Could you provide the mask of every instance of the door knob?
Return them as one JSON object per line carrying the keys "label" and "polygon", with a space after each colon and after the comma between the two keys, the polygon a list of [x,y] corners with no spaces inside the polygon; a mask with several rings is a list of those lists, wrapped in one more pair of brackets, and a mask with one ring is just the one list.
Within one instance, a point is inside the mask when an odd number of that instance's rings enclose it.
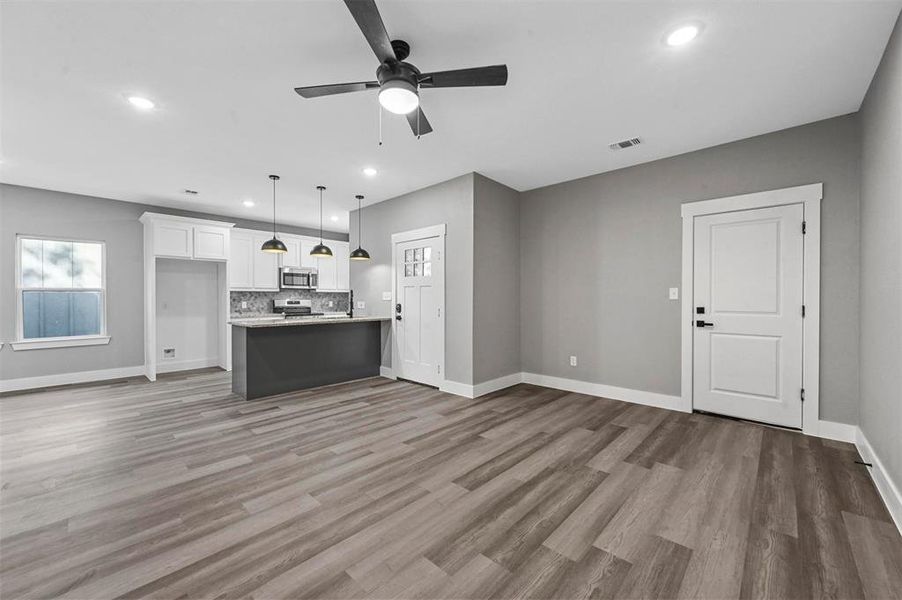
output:
{"label": "door knob", "polygon": [[708,327],[712,327],[715,325],[714,323],[706,322],[703,320],[696,320],[695,325],[696,323],[696,327],[701,328]]}

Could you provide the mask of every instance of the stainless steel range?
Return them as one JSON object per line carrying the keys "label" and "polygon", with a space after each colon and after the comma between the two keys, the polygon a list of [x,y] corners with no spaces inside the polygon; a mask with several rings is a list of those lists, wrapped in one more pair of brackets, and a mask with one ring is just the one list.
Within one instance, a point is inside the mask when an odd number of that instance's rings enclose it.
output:
{"label": "stainless steel range", "polygon": [[290,299],[277,299],[273,301],[273,312],[276,313],[284,314],[286,318],[291,317],[311,317],[322,316],[324,313],[312,311],[312,301],[307,299],[288,298]]}

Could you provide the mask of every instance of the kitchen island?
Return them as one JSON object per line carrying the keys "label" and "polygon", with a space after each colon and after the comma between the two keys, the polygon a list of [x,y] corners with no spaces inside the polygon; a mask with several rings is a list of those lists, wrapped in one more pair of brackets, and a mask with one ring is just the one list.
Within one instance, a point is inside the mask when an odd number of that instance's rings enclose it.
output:
{"label": "kitchen island", "polygon": [[232,390],[247,400],[379,375],[381,362],[382,324],[390,321],[389,317],[278,317],[236,318],[229,322],[232,327]]}

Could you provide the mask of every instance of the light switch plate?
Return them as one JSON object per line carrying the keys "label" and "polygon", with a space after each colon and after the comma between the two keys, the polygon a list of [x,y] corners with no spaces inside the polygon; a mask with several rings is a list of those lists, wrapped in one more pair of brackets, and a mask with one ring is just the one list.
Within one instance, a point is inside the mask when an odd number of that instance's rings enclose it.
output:
{"label": "light switch plate", "polygon": [[672,300],[678,300],[679,298],[679,288],[675,287],[671,287],[670,289],[669,287],[669,299]]}
{"label": "light switch plate", "polygon": [[570,358],[569,362],[571,367],[575,367],[579,365],[578,364],[577,356],[570,356]]}
{"label": "light switch plate", "polygon": [[241,307],[242,309],[246,309],[248,306],[247,301],[241,301]]}
{"label": "light switch plate", "polygon": [[365,307],[365,301],[357,301],[356,304],[356,308],[359,309],[364,309]]}
{"label": "light switch plate", "polygon": [[383,292],[382,295],[382,300],[385,301],[390,301],[391,299],[391,292]]}

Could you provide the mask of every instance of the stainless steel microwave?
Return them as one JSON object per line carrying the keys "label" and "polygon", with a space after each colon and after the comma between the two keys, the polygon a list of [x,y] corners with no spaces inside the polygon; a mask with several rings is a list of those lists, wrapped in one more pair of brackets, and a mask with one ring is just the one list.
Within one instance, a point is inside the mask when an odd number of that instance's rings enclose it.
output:
{"label": "stainless steel microwave", "polygon": [[318,274],[316,268],[299,267],[282,267],[280,270],[280,289],[316,289],[318,282]]}

